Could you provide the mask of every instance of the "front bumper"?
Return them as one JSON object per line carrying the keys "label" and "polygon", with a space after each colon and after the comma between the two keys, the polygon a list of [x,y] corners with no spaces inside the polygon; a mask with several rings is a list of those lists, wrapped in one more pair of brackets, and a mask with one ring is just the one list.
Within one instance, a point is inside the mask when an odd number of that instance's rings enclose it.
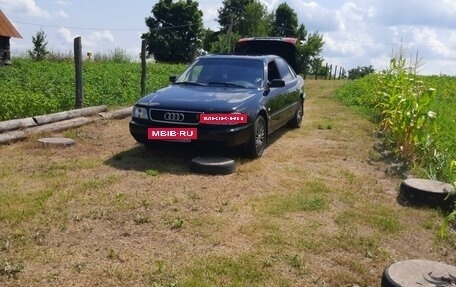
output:
{"label": "front bumper", "polygon": [[146,144],[157,140],[152,140],[148,139],[148,128],[179,128],[196,127],[198,130],[198,135],[197,140],[191,140],[198,142],[211,142],[222,143],[229,147],[234,147],[246,143],[252,134],[252,124],[246,124],[233,126],[225,125],[208,125],[186,126],[170,125],[138,121],[133,118],[129,123],[129,129],[132,136],[139,142]]}

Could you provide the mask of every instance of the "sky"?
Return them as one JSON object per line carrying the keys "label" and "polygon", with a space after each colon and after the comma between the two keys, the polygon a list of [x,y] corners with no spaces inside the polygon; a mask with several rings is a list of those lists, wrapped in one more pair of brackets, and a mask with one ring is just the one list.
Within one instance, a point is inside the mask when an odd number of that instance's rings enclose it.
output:
{"label": "sky", "polygon": [[[349,70],[358,66],[372,66],[377,70],[388,68],[390,59],[402,47],[407,58],[420,58],[419,74],[442,74],[456,76],[456,0],[310,0],[259,0],[272,12],[279,4],[285,2],[297,13],[299,23],[303,23],[309,32],[317,32],[322,35],[325,43],[322,54],[326,63]],[[0,0],[0,8],[6,15],[21,34],[24,39],[11,39],[12,55],[24,53],[33,47],[32,36],[41,29],[46,33],[49,50],[61,53],[72,53],[74,37],[82,36],[83,53],[90,52],[110,53],[116,49],[122,49],[134,58],[139,57],[142,33],[147,32],[144,18],[152,16],[151,9],[159,0],[137,0],[123,1],[101,0]],[[218,30],[217,16],[223,0],[199,0],[199,7],[203,14],[204,27]]]}

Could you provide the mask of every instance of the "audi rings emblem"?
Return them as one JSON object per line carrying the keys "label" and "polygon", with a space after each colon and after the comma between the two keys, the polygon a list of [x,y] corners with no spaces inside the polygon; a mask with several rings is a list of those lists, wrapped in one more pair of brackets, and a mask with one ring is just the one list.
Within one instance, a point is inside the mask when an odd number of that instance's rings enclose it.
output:
{"label": "audi rings emblem", "polygon": [[182,113],[168,112],[164,114],[164,119],[168,121],[182,122],[184,119],[184,114]]}

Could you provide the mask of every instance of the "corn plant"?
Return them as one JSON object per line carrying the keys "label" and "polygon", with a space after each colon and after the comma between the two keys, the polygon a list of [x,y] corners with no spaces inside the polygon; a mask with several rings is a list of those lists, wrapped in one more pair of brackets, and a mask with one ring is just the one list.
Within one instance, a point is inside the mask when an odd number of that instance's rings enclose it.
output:
{"label": "corn plant", "polygon": [[395,148],[396,154],[407,163],[410,164],[414,162],[417,151],[423,153],[425,148],[427,149],[432,141],[432,135],[428,132],[436,129],[425,129],[425,126],[432,126],[436,113],[430,110],[430,106],[434,100],[436,94],[435,89],[427,88],[422,81],[418,80],[416,74],[412,73],[417,69],[406,67],[406,60],[400,51],[399,55],[392,59],[390,65],[389,69],[379,76],[376,98],[377,104],[374,110],[381,115],[380,129],[383,133],[388,144]]}

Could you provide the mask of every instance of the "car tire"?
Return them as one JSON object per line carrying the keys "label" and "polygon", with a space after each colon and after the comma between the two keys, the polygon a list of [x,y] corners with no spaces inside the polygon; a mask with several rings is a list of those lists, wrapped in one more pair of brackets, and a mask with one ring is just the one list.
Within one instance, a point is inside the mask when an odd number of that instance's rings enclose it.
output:
{"label": "car tire", "polygon": [[454,286],[455,278],[452,274],[456,271],[456,267],[449,265],[440,262],[416,259],[411,260],[399,261],[392,264],[385,269],[381,277],[381,287],[420,286]]}
{"label": "car tire", "polygon": [[236,169],[235,160],[223,157],[218,157],[200,156],[192,159],[191,161],[190,170],[197,173],[207,174],[214,175],[225,175],[229,174],[234,173]]}
{"label": "car tire", "polygon": [[261,157],[266,146],[267,142],[267,131],[266,122],[263,116],[259,115],[255,120],[253,126],[251,135],[249,139],[245,148],[246,155],[250,158],[257,158]]}
{"label": "car tire", "polygon": [[444,210],[452,210],[454,206],[455,192],[455,188],[450,184],[443,182],[434,180],[417,178],[411,178],[402,181],[400,185],[398,196],[401,202],[415,206],[421,206],[433,208],[440,208]]}
{"label": "car tire", "polygon": [[288,122],[288,126],[292,128],[296,128],[296,129],[301,127],[302,122],[304,114],[304,101],[301,99],[300,99],[297,107],[293,118]]}

